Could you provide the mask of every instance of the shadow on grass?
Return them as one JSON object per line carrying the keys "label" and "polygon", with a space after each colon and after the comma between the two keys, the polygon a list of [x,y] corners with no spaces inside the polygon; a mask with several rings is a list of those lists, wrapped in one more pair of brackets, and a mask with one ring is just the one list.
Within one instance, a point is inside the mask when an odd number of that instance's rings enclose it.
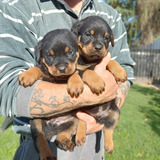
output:
{"label": "shadow on grass", "polygon": [[0,123],[1,127],[0,125],[0,131],[2,132],[6,129],[10,127],[13,123],[13,118],[5,118],[2,124],[2,126]]}
{"label": "shadow on grass", "polygon": [[157,133],[158,136],[160,136],[160,90],[158,90],[151,88],[143,87],[135,85],[132,89],[137,92],[139,92],[147,96],[151,95],[150,96],[152,97],[148,100],[148,103],[150,107],[146,106],[148,107],[141,106],[139,110],[140,110],[140,112],[144,113],[144,114],[146,117],[146,121],[151,127],[153,131]]}

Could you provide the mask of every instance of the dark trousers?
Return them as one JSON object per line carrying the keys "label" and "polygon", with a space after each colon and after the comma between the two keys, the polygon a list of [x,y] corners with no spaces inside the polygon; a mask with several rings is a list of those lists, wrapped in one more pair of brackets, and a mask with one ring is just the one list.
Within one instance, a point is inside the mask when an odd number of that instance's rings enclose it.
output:
{"label": "dark trousers", "polygon": [[[65,151],[62,150],[56,147],[56,146],[54,143],[55,136],[53,137],[49,143],[49,146],[54,155],[57,157],[57,160],[104,160],[104,140],[102,132],[97,132],[97,133],[89,135],[87,135],[87,140],[85,144],[81,147],[75,147],[74,151],[73,152]],[[21,138],[21,142],[19,148],[18,148],[14,157],[14,160],[39,160],[39,156],[34,146],[33,142],[32,137],[28,135],[26,136],[22,135]]]}

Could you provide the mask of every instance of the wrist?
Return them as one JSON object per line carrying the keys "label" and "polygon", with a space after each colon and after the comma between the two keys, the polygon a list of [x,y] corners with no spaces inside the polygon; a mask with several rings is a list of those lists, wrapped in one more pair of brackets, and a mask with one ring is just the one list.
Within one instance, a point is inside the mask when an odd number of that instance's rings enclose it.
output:
{"label": "wrist", "polygon": [[130,90],[130,85],[131,85],[129,81],[127,81],[123,83],[119,83],[118,86],[119,86],[116,93],[116,101],[118,108],[121,108],[125,101],[128,94],[129,88]]}

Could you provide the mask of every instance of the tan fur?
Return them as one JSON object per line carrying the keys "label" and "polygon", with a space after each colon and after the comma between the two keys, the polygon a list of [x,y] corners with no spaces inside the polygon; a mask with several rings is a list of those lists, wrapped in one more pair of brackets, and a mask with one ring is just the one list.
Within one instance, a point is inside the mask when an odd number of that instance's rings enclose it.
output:
{"label": "tan fur", "polygon": [[78,146],[82,146],[86,141],[86,122],[84,122],[84,121],[79,119],[78,126],[77,125],[76,139],[76,145]]}
{"label": "tan fur", "polygon": [[54,51],[52,49],[48,52],[53,56],[54,55]]}
{"label": "tan fur", "polygon": [[112,34],[111,37],[111,45],[114,46],[114,38]]}
{"label": "tan fur", "polygon": [[65,73],[60,72],[55,65],[49,66],[47,65],[44,58],[42,59],[43,65],[44,63],[47,68],[48,68],[48,72],[55,77],[57,76],[70,75],[74,73],[76,65],[74,64],[77,62],[75,62],[68,64],[68,67],[67,65]]}
{"label": "tan fur", "polygon": [[105,88],[105,84],[103,80],[102,80],[100,76],[96,75],[98,74],[92,70],[87,70],[83,73],[82,77],[83,81],[89,86],[93,93],[96,93],[98,95],[103,92]]}
{"label": "tan fur", "polygon": [[72,96],[70,97],[75,97],[73,96],[77,97],[82,93],[84,88],[82,79],[81,78],[77,73],[75,73],[68,79],[67,88],[68,93]]}
{"label": "tan fur", "polygon": [[108,33],[106,32],[105,31],[104,37],[107,37]]}
{"label": "tan fur", "polygon": [[83,71],[92,66],[94,66],[98,63],[90,63],[92,64],[80,65],[78,63],[77,68],[78,70],[82,70]]}
{"label": "tan fur", "polygon": [[64,147],[65,149],[70,151],[71,153],[73,151],[75,146],[73,142],[70,140],[74,133],[72,132],[75,131],[76,131],[77,123],[79,121],[74,121],[74,124],[68,129],[59,133],[56,138],[56,141],[62,145],[63,145],[63,149]]}
{"label": "tan fur", "polygon": [[65,53],[68,53],[69,51],[69,47],[67,45],[65,48]]}
{"label": "tan fur", "polygon": [[119,114],[116,112],[111,111],[113,110],[109,110],[110,117],[115,117],[116,121],[112,127],[110,128],[108,128],[104,127],[103,130],[104,134],[105,146],[104,145],[106,152],[107,150],[107,153],[111,154],[113,151],[114,146],[113,141],[113,134],[119,119]]}
{"label": "tan fur", "polygon": [[33,67],[24,72],[19,75],[18,78],[19,84],[25,87],[30,86],[32,86],[35,82],[37,80],[42,78],[42,74],[41,70],[37,67]]}
{"label": "tan fur", "polygon": [[36,126],[37,132],[38,133],[37,136],[37,146],[40,150],[39,149],[40,156],[40,160],[46,160],[48,156],[52,157],[54,160],[53,154],[51,152],[49,146],[48,148],[48,144],[45,138],[45,136],[42,130],[42,119],[34,119],[34,122]]}
{"label": "tan fur", "polygon": [[108,52],[107,51],[104,45],[101,50],[102,51],[98,51],[98,52],[94,49],[93,44],[94,43],[89,43],[88,45],[84,45],[80,42],[79,41],[79,46],[80,54],[88,60],[91,61],[96,59],[98,59],[90,56],[97,55],[100,57],[98,58],[102,58],[106,56]]}
{"label": "tan fur", "polygon": [[90,34],[93,35],[94,35],[94,30],[90,30]]}
{"label": "tan fur", "polygon": [[117,82],[118,81],[125,82],[127,78],[127,73],[123,67],[117,62],[113,60],[110,60],[108,64],[107,63],[107,68],[114,76]]}

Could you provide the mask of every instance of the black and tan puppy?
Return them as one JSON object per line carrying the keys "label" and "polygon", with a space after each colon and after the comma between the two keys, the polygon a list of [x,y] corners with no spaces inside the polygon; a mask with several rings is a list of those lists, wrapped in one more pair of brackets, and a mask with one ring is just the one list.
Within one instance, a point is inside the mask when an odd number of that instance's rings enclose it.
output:
{"label": "black and tan puppy", "polygon": [[[102,18],[98,16],[90,16],[80,21],[76,22],[73,26],[71,30],[77,35],[78,39],[78,43],[80,52],[79,51],[80,55],[78,62],[78,70],[82,70],[83,76],[82,74],[83,81],[87,83],[90,87],[92,91],[98,94],[104,89],[104,83],[102,83],[99,76],[97,77],[96,72],[92,71],[95,66],[98,63],[108,54],[109,43],[111,42],[111,45],[114,46],[114,39],[112,31],[110,27],[106,21]],[[115,77],[116,80],[119,81],[123,82],[126,80],[127,76],[126,72],[116,61],[110,60],[106,67]],[[97,79],[97,84],[95,84],[95,79]],[[94,83],[92,85],[92,78]],[[85,67],[85,71],[84,73],[84,69]],[[87,76],[90,75],[92,76]]]}
{"label": "black and tan puppy", "polygon": [[[113,34],[111,29],[107,23],[104,19],[98,16],[91,16],[75,23],[72,28],[72,31],[77,35],[78,39],[78,43],[80,52],[80,56],[78,62],[78,68],[81,73],[82,71],[82,77],[83,81],[87,84],[94,93],[99,94],[103,92],[104,90],[105,84],[101,78],[93,71],[94,66],[101,61],[101,59],[107,55],[108,51],[109,44],[111,41],[111,45],[114,46],[114,39]],[[111,101],[102,105],[98,105],[94,107],[89,108],[82,111],[86,112],[94,117],[95,117],[96,121],[101,124],[104,124],[104,128],[103,128],[105,140],[105,149],[108,153],[112,153],[113,151],[113,133],[116,126],[118,122],[119,117],[119,113],[120,113],[118,108],[116,105],[116,101],[115,99]],[[120,66],[120,64],[115,61],[111,60],[106,66],[108,70],[112,73],[117,81],[119,81],[124,82],[127,78],[127,74],[125,70]],[[85,128],[85,124],[81,123],[81,129]],[[79,130],[77,130],[78,134]]]}
{"label": "black and tan puppy", "polygon": [[[45,35],[43,39],[39,42],[35,49],[36,59],[36,63],[37,61],[36,67],[31,68],[24,72],[19,75],[19,84],[25,87],[30,86],[37,80],[40,79],[56,83],[67,83],[68,78],[73,75],[73,81],[76,77],[77,73],[75,73],[77,65],[77,61],[79,56],[78,52],[77,37],[73,33],[66,29],[59,29],[50,32]],[[70,112],[66,114],[63,114],[56,116],[44,119],[32,119],[30,120],[32,136],[36,147],[40,155],[40,160],[56,160],[55,156],[51,152],[48,146],[48,142],[52,136],[57,134],[56,141],[59,147],[65,150],[73,151],[75,144],[70,140],[73,135],[76,131],[78,124],[78,120],[75,115],[75,110],[74,112]],[[79,85],[79,89],[75,88],[76,89],[70,89],[75,91],[74,95],[79,95],[82,91],[83,82]],[[76,139],[83,145],[82,139],[79,140],[78,138],[81,138],[81,135]],[[76,88],[76,85],[70,86],[71,88],[75,86]],[[79,82],[83,80],[77,81]]]}

